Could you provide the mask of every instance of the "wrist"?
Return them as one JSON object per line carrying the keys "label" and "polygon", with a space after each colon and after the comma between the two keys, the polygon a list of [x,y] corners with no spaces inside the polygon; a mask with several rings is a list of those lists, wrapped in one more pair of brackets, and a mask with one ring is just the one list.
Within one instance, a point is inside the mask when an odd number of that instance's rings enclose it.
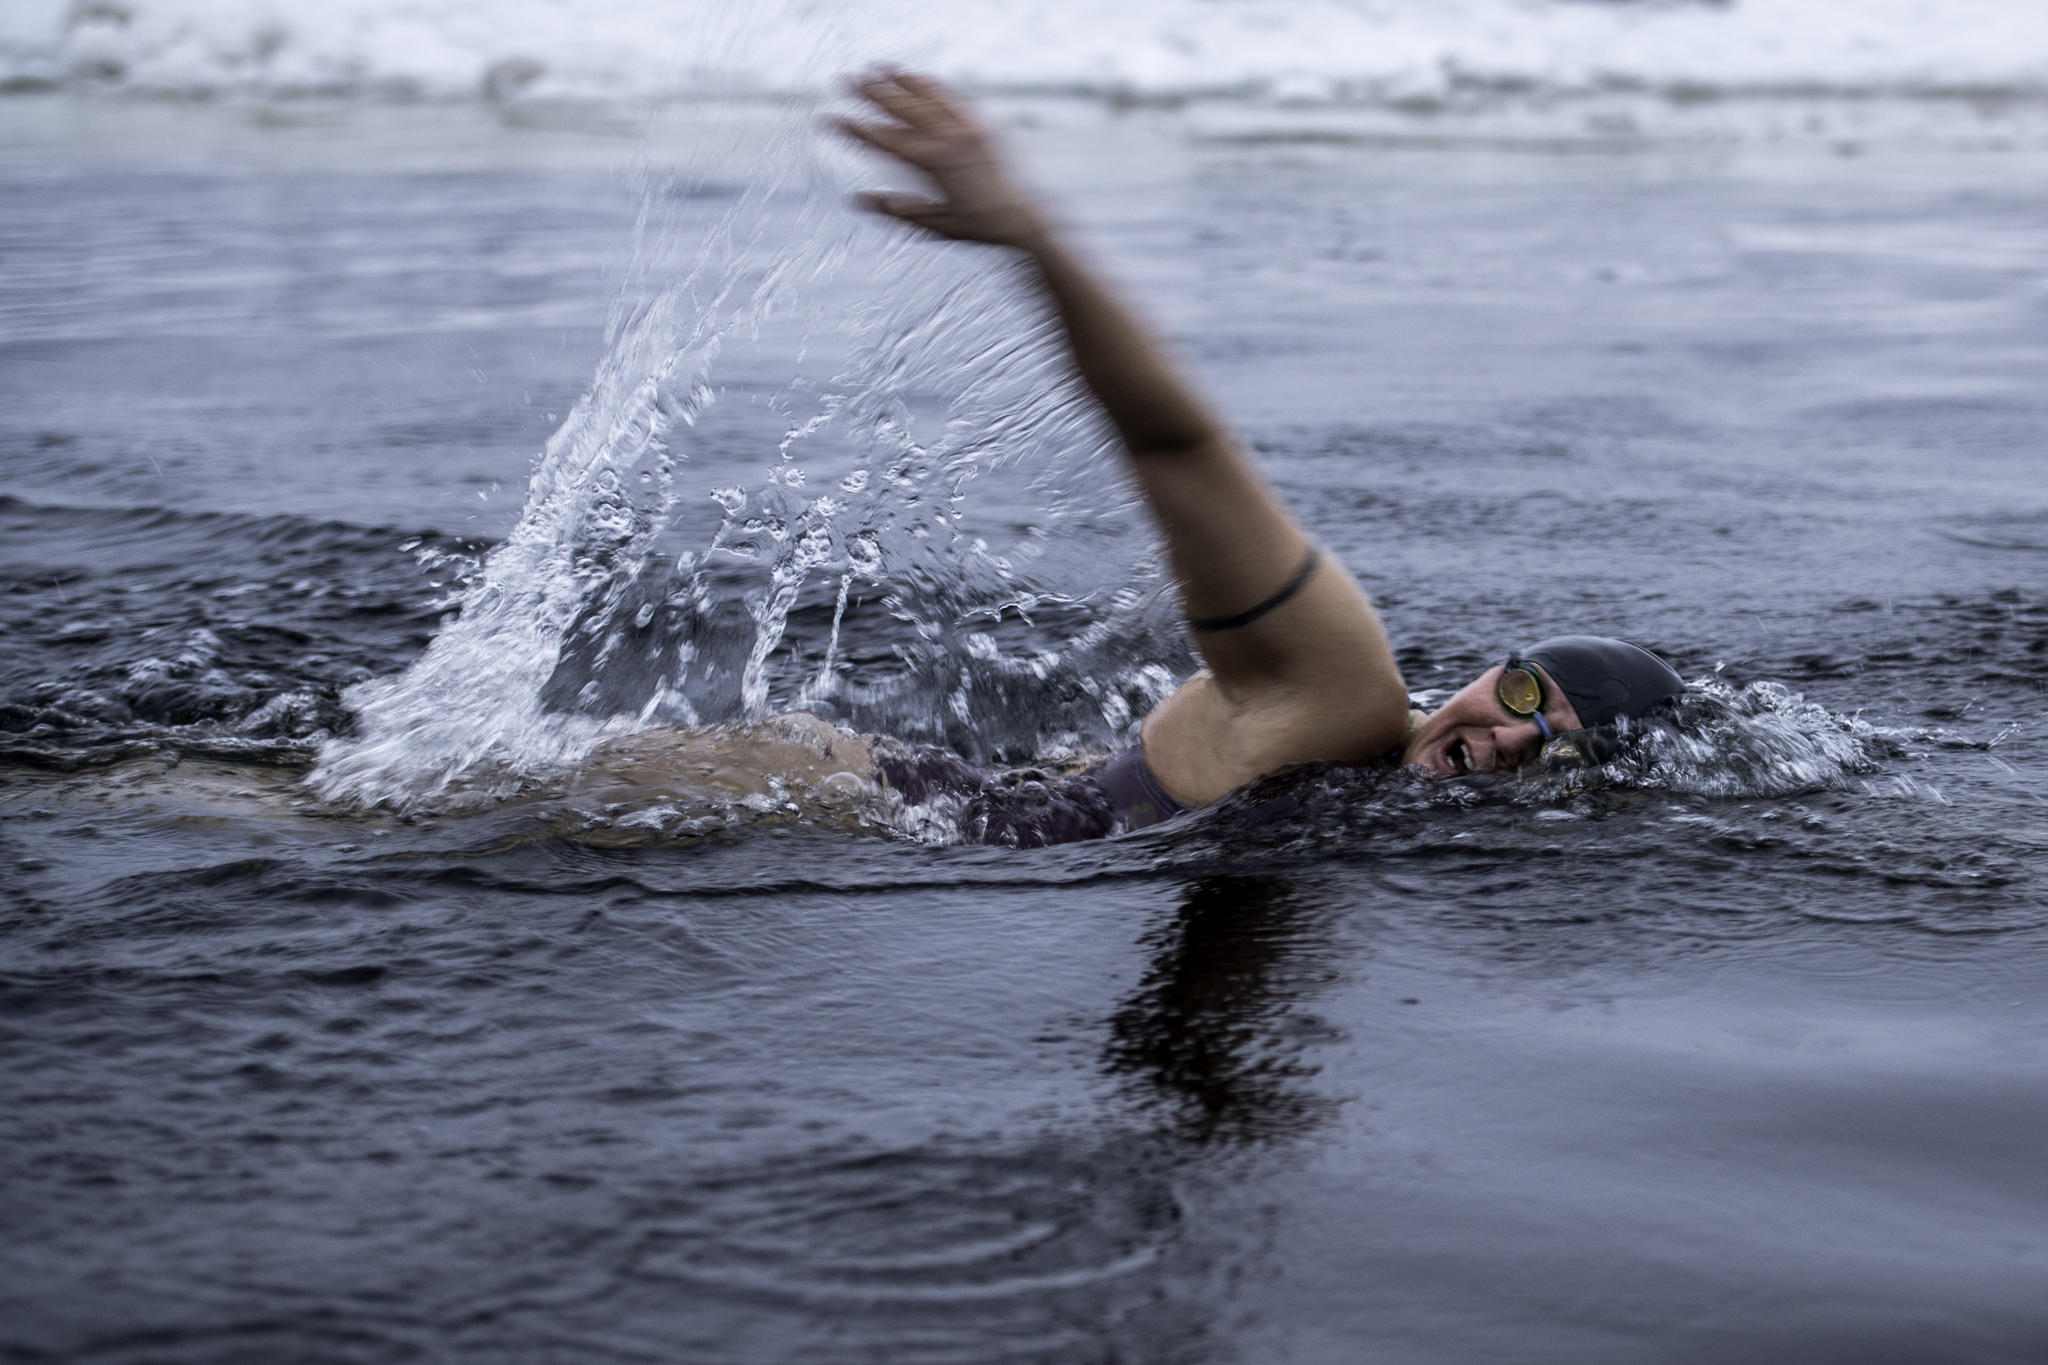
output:
{"label": "wrist", "polygon": [[1060,246],[1056,227],[1046,216],[1034,209],[1021,209],[1016,226],[1007,234],[1005,243],[1036,261],[1042,261],[1058,253]]}

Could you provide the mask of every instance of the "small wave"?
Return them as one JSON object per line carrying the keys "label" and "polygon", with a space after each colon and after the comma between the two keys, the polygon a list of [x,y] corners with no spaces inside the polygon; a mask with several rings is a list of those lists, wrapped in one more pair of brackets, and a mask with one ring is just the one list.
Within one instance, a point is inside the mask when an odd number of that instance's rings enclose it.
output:
{"label": "small wave", "polygon": [[2048,553],[2048,512],[2028,511],[2022,512],[1986,513],[1950,520],[1933,528],[1936,533],[1959,543],[1990,550],[2030,553]]}
{"label": "small wave", "polygon": [[338,558],[374,552],[409,541],[411,548],[482,550],[489,541],[398,528],[284,514],[263,514],[189,509],[153,504],[112,504],[100,506],[43,503],[0,492],[0,524],[17,545],[23,537],[60,534],[71,539],[81,538],[96,553],[124,543],[155,554],[159,563],[176,565],[190,555],[190,537],[198,537],[211,551],[279,546],[294,554],[323,554]]}
{"label": "small wave", "polygon": [[1630,785],[1693,795],[1733,798],[1783,797],[1844,788],[1905,754],[1906,733],[1835,713],[1776,681],[1755,682],[1740,688],[1716,679],[1693,683],[1673,716],[1643,723],[1635,752],[1612,764],[1604,776]]}
{"label": "small wave", "polygon": [[635,1275],[706,1285],[722,1291],[832,1305],[979,1304],[1025,1301],[1114,1281],[1150,1266],[1169,1247],[1183,1217],[1171,1186],[1126,1169],[1109,1174],[1053,1154],[1027,1158],[919,1151],[744,1172],[709,1182],[720,1217],[716,1222],[662,1229],[647,1236],[633,1258]]}
{"label": "small wave", "polygon": [[417,555],[459,565],[479,547],[449,537],[298,517],[188,511],[160,506],[52,507],[0,494],[0,531],[10,551],[0,562],[1,624],[36,665],[0,693],[0,738],[13,761],[57,769],[100,766],[145,752],[229,755],[263,761],[285,760],[349,726],[340,690],[417,652],[437,618],[443,593],[423,578]]}

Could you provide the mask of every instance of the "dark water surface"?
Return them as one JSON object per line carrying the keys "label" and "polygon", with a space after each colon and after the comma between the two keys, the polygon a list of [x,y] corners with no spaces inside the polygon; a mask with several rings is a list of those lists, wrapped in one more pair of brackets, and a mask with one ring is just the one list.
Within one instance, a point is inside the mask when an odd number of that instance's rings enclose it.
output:
{"label": "dark water surface", "polygon": [[[597,812],[541,794],[469,810],[347,811],[303,785],[322,741],[356,725],[344,688],[406,671],[452,608],[466,562],[513,528],[534,454],[588,386],[634,244],[632,182],[531,132],[430,156],[371,127],[247,128],[212,113],[221,151],[55,136],[40,104],[0,176],[0,1323],[0,1354],[17,1360],[1358,1361],[2024,1361],[2048,1358],[2048,908],[2042,712],[2048,706],[2047,179],[2030,155],[1657,148],[1584,152],[1195,141],[1146,125],[1025,135],[1024,150],[1236,417],[1283,490],[1382,603],[1413,690],[1452,688],[1517,643],[1570,626],[1641,638],[1702,682],[1688,730],[1600,784],[1536,777],[1491,786],[1311,772],[1138,837],[1033,852],[929,843],[864,814],[776,801]],[[1139,518],[1072,451],[1008,454],[995,441],[961,480],[951,530],[1008,555],[1043,607],[955,634],[990,599],[968,565],[949,580],[906,539],[845,609],[829,716],[1008,757],[1112,744],[1186,647],[1162,629]],[[689,428],[668,548],[702,548],[722,515],[710,489],[757,486],[779,439],[854,350],[841,331],[944,278],[859,236],[852,266],[795,289],[787,318],[712,366],[722,397]],[[656,200],[676,242],[727,224],[754,179],[778,182],[720,258],[750,278],[843,226],[797,166],[733,160]],[[799,591],[767,685],[787,705],[829,654],[836,575]],[[713,610],[760,602],[763,561],[729,562]],[[591,658],[553,696],[633,700]],[[910,374],[906,411],[944,408],[945,366]]]}

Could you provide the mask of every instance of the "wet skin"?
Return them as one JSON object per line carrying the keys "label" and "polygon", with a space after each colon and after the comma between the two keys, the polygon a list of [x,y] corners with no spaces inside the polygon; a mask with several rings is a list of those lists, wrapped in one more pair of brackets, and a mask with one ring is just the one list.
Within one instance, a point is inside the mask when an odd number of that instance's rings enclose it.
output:
{"label": "wet skin", "polygon": [[[1402,749],[1401,764],[1417,766],[1444,777],[1469,773],[1514,770],[1539,755],[1546,741],[1534,720],[1516,716],[1500,704],[1495,689],[1505,664],[1489,668],[1416,726]],[[1578,715],[1560,687],[1536,665],[1529,665],[1542,678],[1546,703],[1542,714],[1555,734],[1582,728]]]}

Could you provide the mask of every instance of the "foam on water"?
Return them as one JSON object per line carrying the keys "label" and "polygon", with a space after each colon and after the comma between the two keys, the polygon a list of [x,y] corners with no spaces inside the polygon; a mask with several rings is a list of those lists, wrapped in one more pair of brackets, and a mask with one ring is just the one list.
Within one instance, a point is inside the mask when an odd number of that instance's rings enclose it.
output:
{"label": "foam on water", "polygon": [[2048,88],[2048,21],[2034,5],[2006,0],[1741,0],[1235,0],[1131,0],[1108,9],[1084,0],[957,0],[943,7],[896,0],[826,7],[809,0],[765,0],[743,8],[718,0],[653,5],[624,0],[341,0],[291,7],[267,0],[16,0],[0,13],[0,83],[17,88],[106,89],[153,94],[286,96],[333,93],[399,99],[631,99],[820,91],[832,72],[878,58],[912,61],[983,90],[1035,90],[1153,101],[1222,96],[1276,106],[1354,105],[1429,118],[1466,105],[1508,106],[1534,116],[1559,99],[1643,91],[1690,108],[1744,96],[1971,96],[1996,103],[2039,102]]}
{"label": "foam on water", "polygon": [[[1693,684],[1673,722],[1645,725],[1641,753],[1616,765],[1618,777],[1642,786],[1687,794],[1720,797],[1790,796],[1839,789],[1879,773],[1884,762],[1907,754],[1909,735],[1853,716],[1840,716],[1776,681],[1757,682],[1738,689],[1716,678]],[[1900,775],[1894,790],[1938,800],[1939,795]]]}

